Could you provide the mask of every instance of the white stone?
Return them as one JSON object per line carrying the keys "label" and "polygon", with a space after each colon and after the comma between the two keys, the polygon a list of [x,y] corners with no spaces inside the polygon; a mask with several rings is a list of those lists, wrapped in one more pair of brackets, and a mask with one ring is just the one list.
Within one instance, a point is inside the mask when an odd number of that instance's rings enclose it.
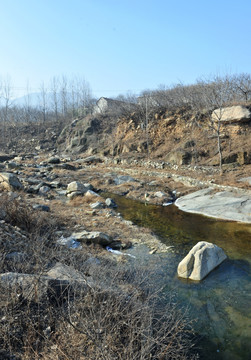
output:
{"label": "white stone", "polygon": [[160,198],[166,197],[166,194],[165,193],[161,191],[158,191],[154,193],[154,196]]}
{"label": "white stone", "polygon": [[81,194],[85,193],[88,189],[81,183],[77,181],[72,181],[74,182],[69,183],[67,187],[67,194],[73,193],[77,192],[77,193]]}
{"label": "white stone", "polygon": [[251,117],[251,115],[250,111],[247,107],[238,105],[237,106],[233,106],[229,107],[221,108],[214,110],[212,114],[212,120],[215,121],[220,121],[226,123],[245,122],[250,121]]}
{"label": "white stone", "polygon": [[188,278],[192,280],[201,280],[206,277],[209,273],[224,261],[227,257],[223,250],[221,248],[214,244],[203,241],[196,244],[179,264],[177,269],[179,277]]}

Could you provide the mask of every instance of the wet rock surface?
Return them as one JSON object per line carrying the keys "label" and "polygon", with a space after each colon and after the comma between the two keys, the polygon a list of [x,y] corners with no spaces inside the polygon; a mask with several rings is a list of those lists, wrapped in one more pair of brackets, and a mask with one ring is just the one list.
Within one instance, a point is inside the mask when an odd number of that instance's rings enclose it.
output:
{"label": "wet rock surface", "polygon": [[214,189],[210,188],[206,188],[179,198],[175,203],[181,210],[193,213],[201,214],[216,218],[251,223],[251,192],[247,191],[246,195],[240,194],[236,192],[223,191],[214,193]]}

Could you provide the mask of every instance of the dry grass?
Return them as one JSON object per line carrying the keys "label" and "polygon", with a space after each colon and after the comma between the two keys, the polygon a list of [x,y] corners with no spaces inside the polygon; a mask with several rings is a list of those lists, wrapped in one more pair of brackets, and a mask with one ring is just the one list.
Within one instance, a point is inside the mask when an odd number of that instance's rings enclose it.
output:
{"label": "dry grass", "polygon": [[69,201],[69,205],[74,206],[80,206],[84,204],[89,204],[94,203],[98,201],[104,203],[104,199],[98,196],[92,194],[88,194],[88,193],[81,196],[77,196],[72,199]]}
{"label": "dry grass", "polygon": [[14,226],[16,226],[30,233],[40,235],[50,234],[53,230],[54,231],[60,221],[59,219],[51,216],[48,213],[35,210],[20,196],[16,198],[12,198],[10,195],[3,193],[0,197],[0,208],[4,215],[4,220]]}
{"label": "dry grass", "polygon": [[[191,326],[184,313],[175,306],[171,298],[162,299],[149,269],[144,273],[139,269],[127,265],[93,253],[91,247],[85,247],[80,251],[73,251],[64,247],[57,246],[52,237],[57,220],[45,212],[40,220],[37,213],[20,199],[10,203],[7,198],[1,197],[0,205],[6,212],[9,228],[16,226],[22,227],[27,237],[12,243],[13,248],[8,248],[4,241],[0,242],[1,252],[4,256],[0,258],[1,272],[13,272],[42,275],[57,262],[70,266],[80,273],[84,280],[88,280],[92,285],[87,287],[72,283],[65,290],[63,297],[55,295],[53,288],[49,288],[39,299],[36,294],[28,299],[20,286],[9,288],[0,281],[0,359],[11,359],[20,360],[24,359],[93,360],[106,360],[191,359],[197,358],[192,353],[193,344]],[[24,253],[25,261],[10,262],[4,255],[11,251],[18,251]]]}
{"label": "dry grass", "polygon": [[96,277],[101,277],[96,286],[85,290],[78,286],[74,287],[63,302],[51,302],[49,298],[44,298],[41,302],[27,301],[21,296],[17,297],[14,293],[1,292],[1,310],[0,345],[6,359],[39,359],[57,359],[64,360],[73,359],[93,360],[102,359],[113,360],[183,359],[196,359],[191,350],[193,346],[191,324],[186,320],[186,315],[176,308],[171,299],[163,305],[163,301],[156,290],[146,285],[148,280],[137,272],[128,272],[122,267],[111,268],[111,264],[107,263],[95,269]]}

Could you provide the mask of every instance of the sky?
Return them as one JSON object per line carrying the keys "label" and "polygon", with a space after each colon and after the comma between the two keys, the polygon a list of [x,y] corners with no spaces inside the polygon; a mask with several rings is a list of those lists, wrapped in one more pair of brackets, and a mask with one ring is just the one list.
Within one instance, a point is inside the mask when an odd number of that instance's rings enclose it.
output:
{"label": "sky", "polygon": [[0,57],[0,78],[10,77],[16,93],[20,95],[26,91],[28,85],[33,93],[40,88],[42,82],[48,85],[52,77],[65,75],[66,77],[79,76],[84,77],[89,83],[93,93],[97,97],[105,96],[109,97],[130,92],[136,94],[146,89],[157,89],[160,85],[171,86],[178,83],[189,84],[194,83],[198,78],[239,73],[251,73],[251,29],[250,22],[251,0],[78,0],[0,0],[0,32],[1,36]]}

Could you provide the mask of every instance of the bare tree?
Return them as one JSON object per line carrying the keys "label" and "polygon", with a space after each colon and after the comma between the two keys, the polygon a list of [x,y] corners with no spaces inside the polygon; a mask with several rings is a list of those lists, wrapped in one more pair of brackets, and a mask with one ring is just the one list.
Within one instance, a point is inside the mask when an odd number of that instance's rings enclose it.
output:
{"label": "bare tree", "polygon": [[25,116],[26,123],[30,123],[31,121],[31,102],[30,91],[29,82],[27,79],[26,89],[26,93],[24,102]]}
{"label": "bare tree", "polygon": [[61,113],[64,118],[67,114],[68,110],[68,100],[69,96],[68,85],[68,80],[66,76],[64,75],[62,75],[60,85],[60,93]]}
{"label": "bare tree", "polygon": [[9,118],[9,112],[12,104],[13,92],[12,81],[9,75],[6,76],[6,77],[2,79],[1,94],[1,99],[2,105],[0,114],[2,122],[3,122],[3,140],[5,139],[6,133],[6,128]]}
{"label": "bare tree", "polygon": [[222,173],[222,156],[221,135],[222,119],[225,111],[225,107],[233,98],[232,88],[232,84],[229,78],[221,78],[217,76],[212,80],[214,81],[209,81],[204,84],[204,88],[206,92],[205,94],[205,98],[207,101],[208,107],[214,109],[210,118],[210,126],[212,130],[216,132],[217,140],[217,146],[219,157],[219,165],[220,173]]}
{"label": "bare tree", "polygon": [[47,118],[48,104],[48,99],[47,88],[45,86],[44,82],[42,82],[40,88],[40,96],[39,94],[40,102],[40,109],[42,113],[42,119],[43,123],[45,123]]}
{"label": "bare tree", "polygon": [[242,73],[242,74],[233,76],[233,81],[234,85],[237,95],[239,92],[240,97],[245,99],[246,105],[251,99],[251,78],[250,74]]}
{"label": "bare tree", "polygon": [[58,77],[53,77],[51,81],[51,85],[50,89],[52,94],[52,103],[53,113],[54,111],[56,121],[58,121],[59,117],[59,81]]}
{"label": "bare tree", "polygon": [[83,78],[79,78],[78,85],[78,89],[80,110],[80,114],[83,115],[87,115],[87,114],[90,110],[90,108],[92,104],[92,94],[90,86],[88,82],[82,77]]}

